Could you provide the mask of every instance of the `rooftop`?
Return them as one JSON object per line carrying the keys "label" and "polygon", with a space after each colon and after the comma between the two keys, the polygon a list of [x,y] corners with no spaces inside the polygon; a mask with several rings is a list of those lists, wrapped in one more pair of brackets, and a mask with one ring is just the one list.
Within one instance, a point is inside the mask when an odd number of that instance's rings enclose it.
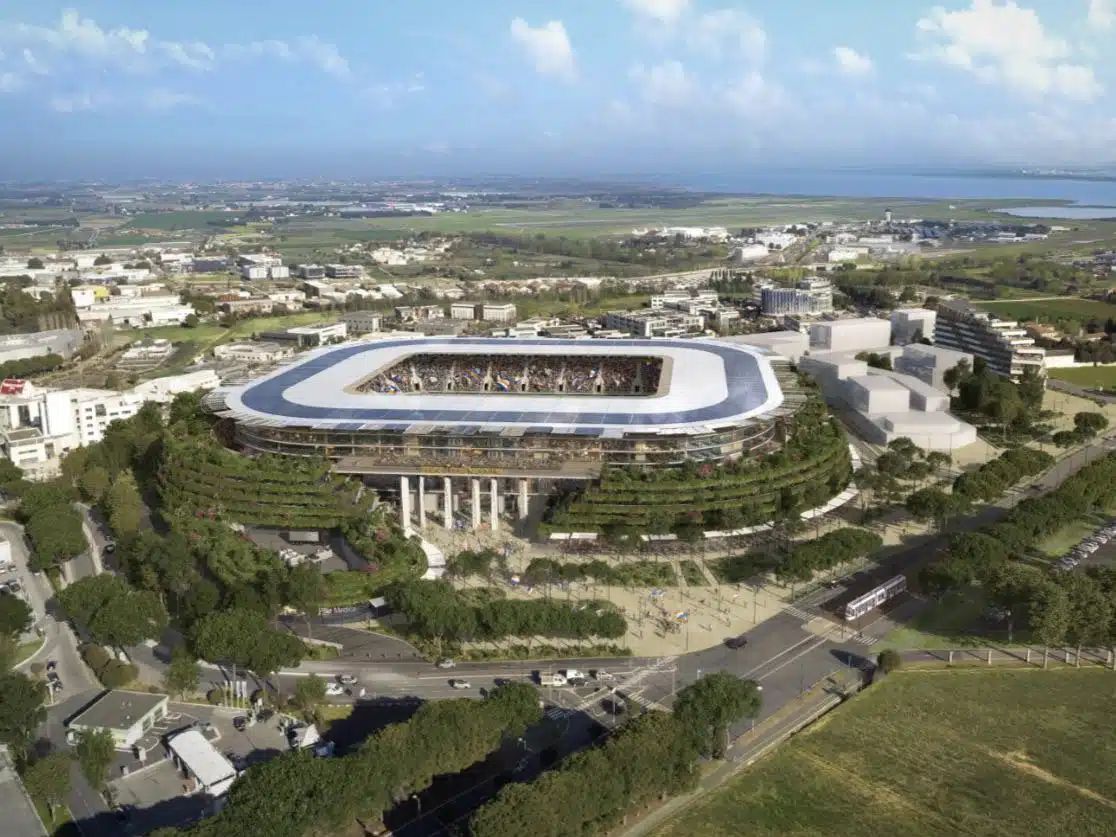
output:
{"label": "rooftop", "polygon": [[101,729],[120,730],[128,729],[158,706],[168,700],[167,695],[121,690],[113,690],[105,693],[86,709],[69,720],[67,725]]}
{"label": "rooftop", "polygon": [[189,771],[206,789],[211,795],[218,796],[225,792],[235,779],[237,775],[236,769],[229,760],[210,743],[199,730],[193,729],[176,734],[167,741],[168,745]]}

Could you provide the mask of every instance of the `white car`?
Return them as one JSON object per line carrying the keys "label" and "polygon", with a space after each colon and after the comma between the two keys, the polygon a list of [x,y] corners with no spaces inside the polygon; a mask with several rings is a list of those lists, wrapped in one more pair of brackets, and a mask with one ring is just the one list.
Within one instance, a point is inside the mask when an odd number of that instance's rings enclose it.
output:
{"label": "white car", "polygon": [[344,695],[344,687],[338,683],[331,682],[326,684],[326,695],[333,697]]}
{"label": "white car", "polygon": [[337,679],[338,683],[347,686],[351,686],[357,684],[358,680],[354,675],[347,673],[338,675]]}
{"label": "white car", "polygon": [[454,679],[449,681],[449,685],[454,689],[471,689],[471,684],[469,681],[458,679]]}

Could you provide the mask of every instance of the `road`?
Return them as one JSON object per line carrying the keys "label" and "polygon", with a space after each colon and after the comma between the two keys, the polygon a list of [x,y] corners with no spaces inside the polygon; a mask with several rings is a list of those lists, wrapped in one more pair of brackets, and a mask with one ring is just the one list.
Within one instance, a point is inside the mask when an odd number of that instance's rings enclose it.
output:
{"label": "road", "polygon": [[[710,671],[725,671],[757,681],[763,688],[764,705],[757,722],[761,724],[800,702],[813,687],[838,672],[853,679],[871,667],[874,643],[897,624],[912,618],[924,604],[916,599],[884,617],[877,614],[853,631],[829,615],[833,602],[904,570],[917,567],[939,553],[953,532],[972,530],[999,520],[1019,499],[1053,489],[1082,465],[1110,451],[1111,439],[1104,438],[1065,457],[1026,489],[1015,491],[995,505],[982,508],[976,515],[952,522],[949,532],[922,538],[872,571],[851,576],[833,587],[817,590],[746,633],[747,645],[735,651],[723,645],[677,656],[654,658],[588,658],[549,662],[462,662],[453,670],[441,670],[397,647],[372,657],[354,651],[332,661],[308,661],[271,679],[273,685],[288,695],[300,678],[313,674],[332,679],[342,674],[353,674],[370,699],[477,697],[497,680],[530,680],[534,672],[571,668],[610,671],[615,679],[603,685],[543,689],[543,695],[561,717],[578,718],[580,726],[568,725],[572,733],[596,722],[608,729],[617,719],[602,707],[613,687],[622,696],[648,707],[669,708],[677,691]],[[46,732],[51,741],[61,740],[61,722],[98,691],[77,656],[72,632],[48,615],[44,621],[49,647],[40,656],[57,658],[67,688],[61,705],[51,710]],[[104,822],[103,803],[79,776],[69,803],[76,820],[96,819],[92,826]],[[141,646],[128,650],[148,679],[159,676],[169,658],[168,648]],[[408,827],[408,835],[441,834],[437,818],[423,813],[423,827]],[[217,666],[204,669],[205,681],[220,683],[226,672]],[[460,691],[450,686],[450,679],[467,679],[472,687]],[[37,590],[42,602],[49,601],[49,586]],[[735,737],[750,731],[743,723],[731,731]],[[398,642],[388,640],[371,647],[389,649]],[[353,701],[342,696],[337,702]]]}

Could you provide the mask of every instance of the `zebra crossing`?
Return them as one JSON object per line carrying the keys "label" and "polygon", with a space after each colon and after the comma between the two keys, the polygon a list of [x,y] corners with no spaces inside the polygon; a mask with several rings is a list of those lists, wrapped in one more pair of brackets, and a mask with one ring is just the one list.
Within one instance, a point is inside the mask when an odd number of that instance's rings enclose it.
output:
{"label": "zebra crossing", "polygon": [[818,617],[819,614],[804,610],[794,605],[785,605],[781,612],[786,613],[805,622],[808,622]]}

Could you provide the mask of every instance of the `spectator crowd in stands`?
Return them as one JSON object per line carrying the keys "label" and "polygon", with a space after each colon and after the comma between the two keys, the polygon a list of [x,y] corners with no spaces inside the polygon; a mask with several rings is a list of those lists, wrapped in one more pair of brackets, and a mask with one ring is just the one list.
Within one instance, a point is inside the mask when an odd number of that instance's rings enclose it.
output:
{"label": "spectator crowd in stands", "polygon": [[510,355],[426,354],[407,358],[380,372],[358,386],[358,391],[383,393],[438,392],[488,392],[505,393],[630,395],[649,394],[657,391],[661,375],[661,360],[657,358],[601,355],[597,356],[571,357],[548,355]]}

